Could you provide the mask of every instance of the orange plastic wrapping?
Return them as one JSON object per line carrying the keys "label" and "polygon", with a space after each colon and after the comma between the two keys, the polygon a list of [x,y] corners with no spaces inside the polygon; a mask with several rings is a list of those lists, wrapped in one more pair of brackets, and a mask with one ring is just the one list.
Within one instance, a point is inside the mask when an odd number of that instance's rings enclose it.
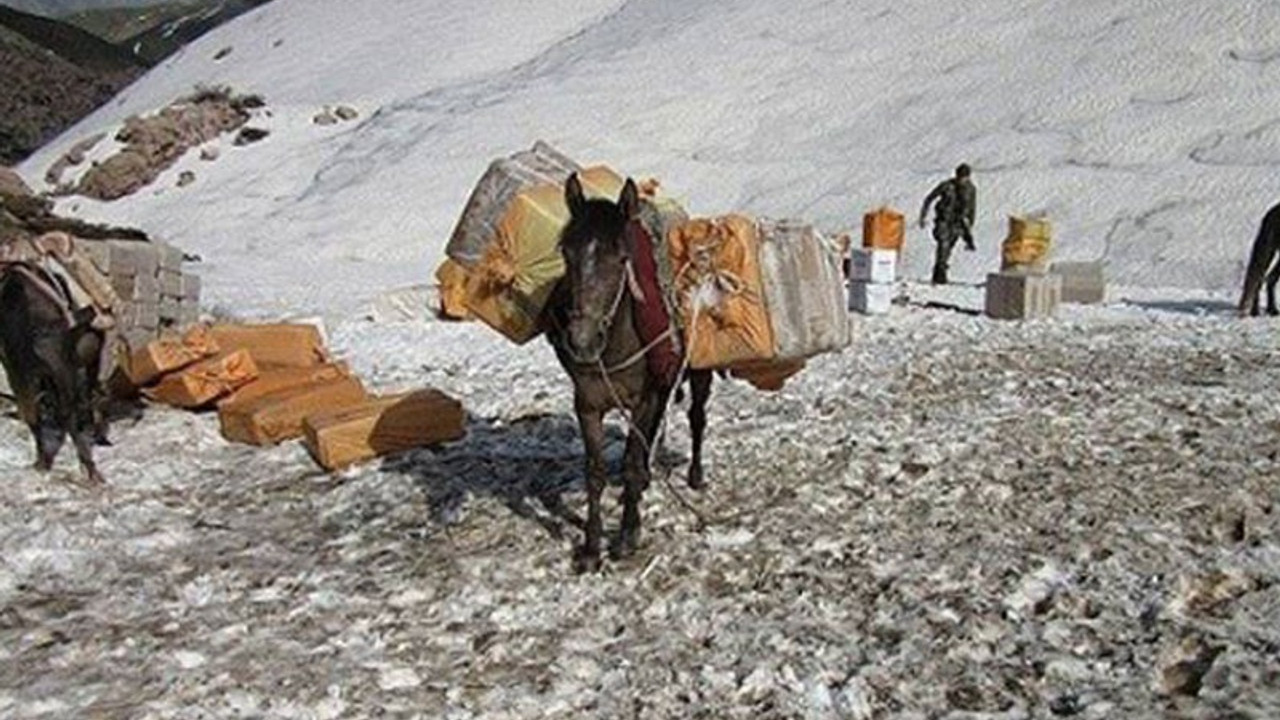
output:
{"label": "orange plastic wrapping", "polygon": [[745,362],[770,359],[775,353],[775,341],[764,299],[759,261],[759,240],[755,224],[751,219],[738,215],[728,215],[715,219],[695,219],[671,229],[667,245],[674,271],[690,366],[694,368],[725,367]]}
{"label": "orange plastic wrapping", "polygon": [[465,415],[461,403],[434,389],[428,389],[403,394],[374,398],[349,408],[309,415],[303,422],[305,445],[320,465],[329,470],[335,470],[357,462],[392,453],[459,439],[464,435]]}
{"label": "orange plastic wrapping", "polygon": [[361,382],[353,375],[275,391],[246,402],[238,403],[219,408],[219,418],[222,434],[228,440],[256,445],[273,444],[303,435],[302,423],[305,417],[312,414],[349,407],[364,402],[367,396]]}
{"label": "orange plastic wrapping", "polygon": [[904,216],[900,213],[891,208],[883,206],[875,210],[864,214],[863,223],[863,247],[900,251],[904,243]]}
{"label": "orange plastic wrapping", "polygon": [[729,369],[730,375],[745,380],[759,390],[774,391],[780,390],[784,385],[786,380],[797,373],[805,367],[806,359],[790,359],[788,360],[756,361],[735,365]]}
{"label": "orange plastic wrapping", "polygon": [[1047,268],[1047,261],[1051,243],[1051,229],[1048,220],[1033,219],[1009,216],[1009,233],[1002,245],[1002,270],[1014,267],[1029,267],[1043,271]]}
{"label": "orange plastic wrapping", "polygon": [[303,368],[295,367],[271,367],[259,368],[259,376],[253,381],[218,401],[219,410],[235,404],[250,402],[273,392],[340,379],[351,374],[349,369],[345,363],[340,362]]}
{"label": "orange plastic wrapping", "polygon": [[[568,222],[569,212],[564,200],[564,188],[558,185],[543,184],[530,187],[517,194],[505,208],[498,209],[502,214],[497,226],[497,233],[477,264],[467,269],[464,285],[466,307],[477,317],[516,343],[523,344],[539,334],[538,318],[556,283],[564,273],[564,263],[558,247],[560,234]],[[583,170],[579,175],[586,196],[616,200],[624,181],[608,167],[598,166]]]}
{"label": "orange plastic wrapping", "polygon": [[150,383],[162,375],[183,368],[201,360],[219,354],[219,346],[205,326],[195,326],[181,336],[166,336],[150,342],[130,354],[126,370],[126,374],[134,385],[140,387]]}
{"label": "orange plastic wrapping", "polygon": [[464,267],[450,258],[446,258],[436,270],[435,275],[438,284],[440,305],[439,314],[446,318],[460,320],[470,319],[472,313],[467,309],[466,302],[467,295],[465,285],[467,273]]}
{"label": "orange plastic wrapping", "polygon": [[218,324],[211,327],[210,332],[222,350],[247,349],[261,366],[308,367],[328,362],[329,356],[323,345],[319,329],[314,325],[300,323],[296,324]]}
{"label": "orange plastic wrapping", "polygon": [[203,407],[258,378],[259,370],[252,356],[242,348],[199,362],[162,378],[158,384],[142,392],[149,399],[176,407],[195,408]]}

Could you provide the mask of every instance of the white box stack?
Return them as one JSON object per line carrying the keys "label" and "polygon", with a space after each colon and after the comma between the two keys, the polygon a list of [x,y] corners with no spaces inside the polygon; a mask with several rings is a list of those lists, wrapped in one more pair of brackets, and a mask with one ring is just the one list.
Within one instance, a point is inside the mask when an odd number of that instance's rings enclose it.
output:
{"label": "white box stack", "polygon": [[113,289],[125,304],[116,314],[122,336],[133,348],[157,338],[162,330],[177,329],[193,324],[199,319],[199,296],[200,284],[198,276],[182,271],[184,256],[180,249],[163,243],[134,240],[96,240],[76,239],[77,251],[85,253],[109,280]]}
{"label": "white box stack", "polygon": [[851,248],[851,258],[848,305],[851,310],[864,314],[886,314],[891,306],[895,293],[897,252],[893,250],[865,247]]}

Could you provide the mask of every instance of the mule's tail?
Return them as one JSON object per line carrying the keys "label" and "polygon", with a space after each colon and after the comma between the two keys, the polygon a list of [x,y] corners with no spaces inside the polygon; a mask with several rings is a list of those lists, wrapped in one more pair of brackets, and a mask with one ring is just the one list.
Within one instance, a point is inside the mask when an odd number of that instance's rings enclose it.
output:
{"label": "mule's tail", "polygon": [[1241,316],[1256,314],[1261,289],[1266,275],[1276,254],[1280,251],[1280,205],[1276,205],[1265,215],[1251,251],[1238,311]]}

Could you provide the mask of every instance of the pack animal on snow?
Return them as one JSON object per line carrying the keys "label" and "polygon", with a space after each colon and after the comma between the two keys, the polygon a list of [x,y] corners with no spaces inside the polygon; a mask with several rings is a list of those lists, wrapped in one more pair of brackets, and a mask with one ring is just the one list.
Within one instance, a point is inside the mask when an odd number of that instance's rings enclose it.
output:
{"label": "pack animal on snow", "polygon": [[[566,182],[564,196],[571,215],[559,243],[567,269],[544,311],[543,321],[558,360],[573,382],[575,409],[585,450],[588,509],[584,541],[574,554],[577,572],[598,570],[603,531],[601,497],[606,481],[604,416],[612,409],[628,411],[631,420],[623,460],[623,514],[615,552],[621,558],[634,554],[641,538],[640,500],[650,481],[649,462],[668,401],[682,374],[656,370],[650,354],[662,351],[667,336],[645,340],[639,319],[662,301],[657,291],[643,292],[635,264],[646,260],[638,254],[650,248],[639,219],[640,199],[636,184],[628,178],[617,202],[587,198],[575,173]],[[692,395],[688,412],[692,438],[692,454],[687,481],[694,490],[704,486],[700,452],[706,423],[705,403],[711,391],[711,370],[692,370],[686,373]]]}

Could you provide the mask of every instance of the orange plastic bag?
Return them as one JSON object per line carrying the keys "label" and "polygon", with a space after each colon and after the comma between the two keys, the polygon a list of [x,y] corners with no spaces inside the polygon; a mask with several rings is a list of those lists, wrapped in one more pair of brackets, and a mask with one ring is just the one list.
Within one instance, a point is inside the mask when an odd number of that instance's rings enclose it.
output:
{"label": "orange plastic bag", "polygon": [[727,215],[713,219],[697,218],[669,230],[667,246],[674,271],[690,366],[697,369],[727,367],[749,361],[766,360],[775,356],[775,339],[764,300],[759,258],[759,240],[755,222],[741,215]]}

